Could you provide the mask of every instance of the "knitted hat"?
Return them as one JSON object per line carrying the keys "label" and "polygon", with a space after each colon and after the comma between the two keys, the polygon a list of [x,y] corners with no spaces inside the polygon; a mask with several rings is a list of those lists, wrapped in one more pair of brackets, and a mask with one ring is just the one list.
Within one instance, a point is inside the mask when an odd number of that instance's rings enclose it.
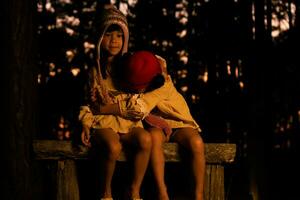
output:
{"label": "knitted hat", "polygon": [[108,94],[108,92],[103,83],[103,78],[101,72],[100,58],[101,44],[103,37],[108,28],[112,25],[119,25],[123,32],[124,39],[123,43],[123,47],[121,51],[121,55],[127,52],[128,46],[129,34],[127,21],[125,15],[113,5],[106,5],[103,10],[102,8],[100,15],[101,14],[100,18],[97,24],[100,26],[96,28],[100,31],[98,31],[99,37],[97,45],[97,52],[96,59],[98,67],[97,72],[98,70],[98,90],[104,104],[108,104],[112,102],[112,100]]}
{"label": "knitted hat", "polygon": [[162,70],[160,64],[158,60],[154,54],[148,51],[137,51],[125,57],[124,64],[122,67],[123,77],[123,81],[122,85],[128,89],[131,90],[138,91],[136,90],[146,89],[154,78],[158,75],[162,73]]}

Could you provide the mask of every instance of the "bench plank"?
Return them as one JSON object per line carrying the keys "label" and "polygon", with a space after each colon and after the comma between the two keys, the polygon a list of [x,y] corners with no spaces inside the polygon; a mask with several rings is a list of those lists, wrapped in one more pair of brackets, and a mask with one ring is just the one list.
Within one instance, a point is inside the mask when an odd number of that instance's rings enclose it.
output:
{"label": "bench plank", "polygon": [[[56,165],[56,176],[57,200],[79,200],[80,196],[79,193],[79,189],[76,171],[76,160],[89,159],[89,149],[82,145],[73,145],[71,141],[49,140],[33,140],[33,150],[35,159],[42,160],[53,160]],[[205,143],[205,150],[206,165],[205,176],[204,200],[225,200],[224,175],[224,165],[234,162],[236,151],[236,144],[220,143]],[[166,162],[180,162],[179,146],[175,143],[164,143],[164,153]],[[121,161],[126,161],[126,157],[123,151],[118,160]]]}
{"label": "bench plank", "polygon": [[56,184],[57,188],[56,199],[59,200],[80,200],[79,189],[79,187],[77,173],[75,162],[74,160],[60,160],[57,162],[56,179]]}
{"label": "bench plank", "polygon": [[[48,160],[73,159],[88,159],[89,155],[89,149],[82,145],[72,145],[71,141],[49,140],[33,140],[33,150],[35,154],[35,158],[41,160]],[[236,153],[236,144],[222,143],[205,143],[205,152],[206,162],[213,164],[231,163],[234,161]],[[164,143],[164,153],[166,162],[176,162],[180,161],[180,156],[178,152],[178,145],[175,143]],[[126,157],[123,151],[118,160],[121,161],[125,161]]]}

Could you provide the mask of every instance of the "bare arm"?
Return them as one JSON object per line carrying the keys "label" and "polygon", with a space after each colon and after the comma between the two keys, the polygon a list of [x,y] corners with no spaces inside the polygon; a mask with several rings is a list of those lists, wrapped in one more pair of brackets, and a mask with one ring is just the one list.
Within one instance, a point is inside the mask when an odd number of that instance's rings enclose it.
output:
{"label": "bare arm", "polygon": [[107,105],[102,105],[100,108],[100,114],[105,115],[120,115],[120,110],[118,104],[105,104]]}
{"label": "bare arm", "polygon": [[139,99],[137,99],[137,103],[140,107],[140,109],[144,114],[150,113],[151,110],[160,102],[168,98],[170,94],[170,92],[172,88],[172,82],[170,78],[171,77],[168,77],[165,82],[165,84],[161,87],[157,89],[150,92],[145,93],[141,95]]}

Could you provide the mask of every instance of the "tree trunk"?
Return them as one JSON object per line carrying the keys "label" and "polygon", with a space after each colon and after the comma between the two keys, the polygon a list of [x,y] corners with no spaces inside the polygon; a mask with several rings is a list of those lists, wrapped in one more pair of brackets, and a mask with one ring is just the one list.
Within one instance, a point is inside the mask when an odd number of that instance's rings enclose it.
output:
{"label": "tree trunk", "polygon": [[269,65],[270,59],[268,56],[268,50],[270,53],[271,45],[271,37],[270,28],[265,26],[265,16],[271,14],[265,10],[265,6],[269,5],[269,0],[254,0],[255,10],[255,20],[254,24],[255,28],[255,37],[253,51],[251,57],[249,72],[249,98],[250,102],[249,109],[249,127],[250,127],[248,139],[248,156],[247,160],[249,179],[249,193],[253,200],[269,199],[270,192],[269,190],[268,173],[269,161],[271,146],[271,131],[270,127],[271,123],[270,110],[270,102],[272,88],[270,85],[273,75]]}
{"label": "tree trunk", "polygon": [[2,85],[3,91],[1,94],[3,102],[2,101],[1,115],[6,119],[0,120],[3,124],[1,133],[2,149],[3,157],[4,171],[2,171],[4,178],[1,177],[1,187],[3,191],[0,196],[1,199],[10,200],[10,199],[17,200],[32,199],[32,179],[31,142],[36,129],[36,77],[37,79],[34,52],[34,40],[36,32],[33,21],[34,17],[36,1],[26,0],[19,1],[17,0],[5,0],[1,2],[1,6],[4,23],[2,29],[4,35],[3,40],[4,48],[4,60],[2,61],[1,70],[2,76],[1,81],[4,81]]}

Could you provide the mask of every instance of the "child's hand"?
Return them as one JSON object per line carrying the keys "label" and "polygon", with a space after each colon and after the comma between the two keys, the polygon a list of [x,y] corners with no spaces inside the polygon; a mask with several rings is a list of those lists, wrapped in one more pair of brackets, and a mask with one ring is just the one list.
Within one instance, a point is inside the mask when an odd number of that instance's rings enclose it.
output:
{"label": "child's hand", "polygon": [[143,118],[144,114],[135,110],[126,110],[123,114],[122,118],[123,116],[123,118],[135,121],[141,120]]}
{"label": "child's hand", "polygon": [[141,120],[143,118],[144,114],[138,108],[134,102],[133,104],[132,98],[126,101],[124,100],[122,100],[118,102],[120,114],[120,116],[126,119],[132,120],[134,121]]}
{"label": "child's hand", "polygon": [[159,128],[163,130],[166,136],[168,142],[170,136],[172,132],[172,130],[170,126],[164,119],[160,117],[150,113],[146,118],[145,116],[145,122],[151,126],[154,127]]}
{"label": "child's hand", "polygon": [[90,138],[90,128],[86,126],[83,126],[82,132],[81,135],[81,140],[84,145],[88,147],[91,147]]}

